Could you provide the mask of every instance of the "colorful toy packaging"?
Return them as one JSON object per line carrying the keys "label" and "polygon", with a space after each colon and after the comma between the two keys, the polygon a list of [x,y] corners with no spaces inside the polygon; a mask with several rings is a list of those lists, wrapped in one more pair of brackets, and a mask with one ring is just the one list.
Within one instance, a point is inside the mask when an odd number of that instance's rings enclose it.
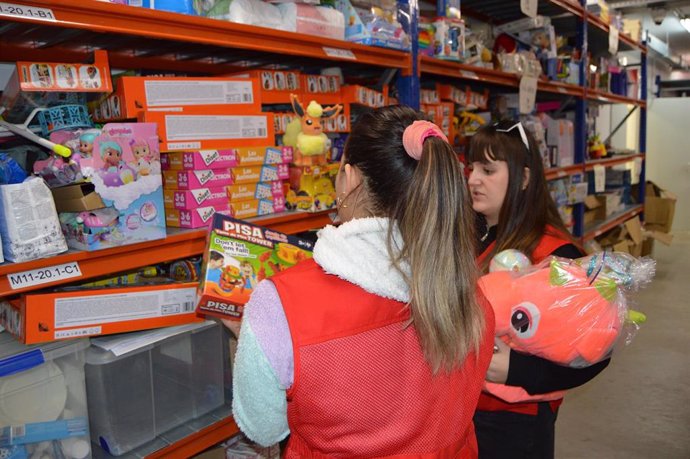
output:
{"label": "colorful toy packaging", "polygon": [[[551,257],[536,266],[526,266],[520,261],[514,264],[516,250],[498,253],[491,265],[499,269],[480,278],[479,285],[494,310],[496,325],[496,334],[514,350],[544,358],[561,365],[573,367],[587,367],[608,357],[616,343],[623,337],[626,344],[630,342],[638,324],[644,321],[644,314],[629,309],[627,294],[647,285],[655,275],[655,261],[647,258],[637,258],[625,253],[599,253],[574,260]],[[486,382],[485,390],[509,402],[533,400],[551,400],[562,398],[563,391],[532,396],[519,387]]]}
{"label": "colorful toy packaging", "polygon": [[79,162],[82,174],[91,181],[104,206],[96,208],[84,208],[77,212],[62,212],[59,218],[69,246],[80,250],[96,250],[116,246],[164,238],[166,234],[160,158],[155,123],[112,123],[104,126],[101,134],[93,138],[89,153],[82,153]]}
{"label": "colorful toy packaging", "polygon": [[244,306],[258,282],[298,263],[312,257],[313,244],[308,241],[226,216],[221,214],[215,214],[211,225],[203,260],[201,281],[198,292],[199,303],[197,309],[198,313],[234,320],[241,320]]}

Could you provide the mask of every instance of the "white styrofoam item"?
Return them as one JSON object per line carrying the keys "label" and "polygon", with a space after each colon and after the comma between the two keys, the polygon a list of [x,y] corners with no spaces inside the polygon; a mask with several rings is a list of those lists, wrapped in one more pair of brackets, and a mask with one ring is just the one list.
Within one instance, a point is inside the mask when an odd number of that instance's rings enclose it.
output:
{"label": "white styrofoam item", "polygon": [[4,255],[7,260],[15,262],[21,262],[45,257],[66,251],[67,245],[60,224],[51,192],[42,178],[30,177],[22,183],[16,184],[0,185],[0,232]]}

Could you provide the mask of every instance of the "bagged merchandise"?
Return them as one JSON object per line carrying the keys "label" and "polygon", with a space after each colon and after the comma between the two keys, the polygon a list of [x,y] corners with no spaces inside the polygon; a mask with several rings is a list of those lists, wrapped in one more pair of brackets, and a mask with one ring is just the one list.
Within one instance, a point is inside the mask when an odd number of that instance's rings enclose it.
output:
{"label": "bagged merchandise", "polygon": [[67,244],[60,228],[60,224],[51,192],[45,182],[39,178],[32,177],[21,183],[5,185],[0,185],[0,233],[2,237],[3,252],[6,259],[15,262],[21,262],[51,256],[67,250]]}
{"label": "bagged merchandise", "polygon": [[[492,267],[501,269],[480,277],[479,285],[495,312],[496,334],[514,350],[547,359],[558,364],[577,368],[590,366],[608,357],[616,343],[622,338],[626,344],[630,342],[638,324],[645,320],[643,315],[628,308],[626,293],[646,286],[654,276],[656,261],[646,258],[636,258],[624,253],[599,253],[574,260],[551,257],[536,266],[526,266],[524,255],[517,251],[509,250],[498,253],[492,261]],[[485,390],[509,402],[532,400],[551,400],[561,398],[562,392],[530,396],[523,388],[486,382]]]}
{"label": "bagged merchandise", "polygon": [[313,35],[340,40],[345,40],[345,22],[343,13],[335,9],[325,7],[295,3],[283,3],[277,6],[281,12],[283,25],[279,29],[300,33]]}

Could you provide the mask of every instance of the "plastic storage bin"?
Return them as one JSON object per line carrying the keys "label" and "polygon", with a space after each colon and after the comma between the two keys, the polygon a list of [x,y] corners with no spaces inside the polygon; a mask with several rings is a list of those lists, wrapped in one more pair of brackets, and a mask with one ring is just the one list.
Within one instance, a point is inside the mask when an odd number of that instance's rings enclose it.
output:
{"label": "plastic storage bin", "polygon": [[212,410],[224,404],[224,360],[222,327],[217,322],[208,321],[182,326],[95,339],[87,352],[85,369],[92,441],[111,454],[120,455],[154,439],[158,435]]}
{"label": "plastic storage bin", "polygon": [[89,439],[84,370],[85,352],[89,345],[88,339],[66,341],[30,346],[22,345],[7,333],[0,333],[0,457],[53,457],[69,459],[82,459],[92,457]]}

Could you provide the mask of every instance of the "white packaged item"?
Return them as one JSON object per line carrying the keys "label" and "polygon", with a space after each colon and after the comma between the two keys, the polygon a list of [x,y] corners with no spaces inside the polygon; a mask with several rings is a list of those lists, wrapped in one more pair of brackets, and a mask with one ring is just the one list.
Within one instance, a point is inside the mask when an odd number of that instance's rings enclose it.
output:
{"label": "white packaged item", "polygon": [[345,38],[345,24],[344,15],[339,11],[335,9],[298,3],[283,3],[278,6],[282,14],[283,29],[294,32],[342,40]]}
{"label": "white packaged item", "polygon": [[277,6],[258,0],[232,0],[228,8],[227,19],[234,22],[276,29],[286,30],[283,25],[283,21],[281,12]]}
{"label": "white packaged item", "polygon": [[21,262],[50,256],[67,250],[67,245],[61,229],[52,194],[42,178],[32,177],[19,184],[0,185],[0,231],[4,255],[8,261]]}
{"label": "white packaged item", "polygon": [[0,456],[4,457],[8,450],[20,455],[10,457],[50,457],[70,459],[83,459],[91,457],[89,437],[84,372],[85,349],[90,345],[88,339],[66,341],[33,346],[27,346],[19,343],[8,334],[1,334],[0,339]]}

